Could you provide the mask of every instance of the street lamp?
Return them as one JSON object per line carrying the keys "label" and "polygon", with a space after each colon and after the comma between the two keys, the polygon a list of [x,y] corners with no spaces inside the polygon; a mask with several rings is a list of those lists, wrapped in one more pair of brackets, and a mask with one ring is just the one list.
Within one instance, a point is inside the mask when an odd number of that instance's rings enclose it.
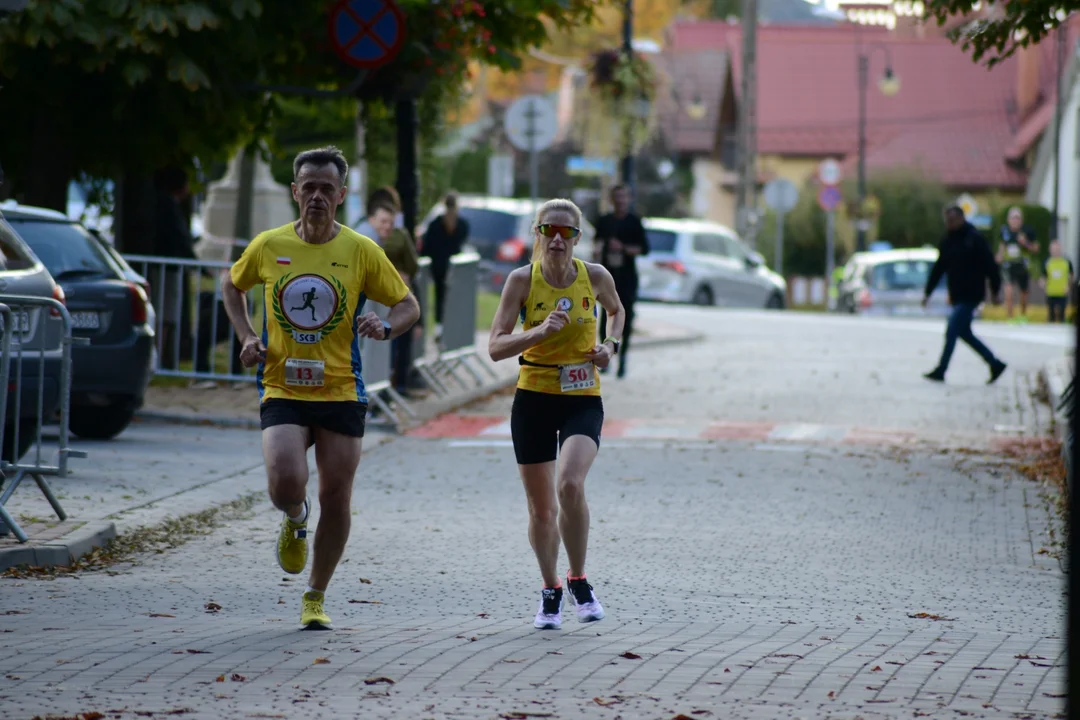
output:
{"label": "street lamp", "polygon": [[861,48],[858,55],[858,97],[859,107],[858,130],[858,200],[856,225],[857,235],[857,251],[866,251],[866,232],[870,221],[862,217],[866,197],[866,108],[869,78],[870,56],[873,50],[881,50],[885,56],[885,70],[878,84],[879,91],[886,96],[893,96],[899,91],[900,83],[892,68],[891,54],[887,46],[874,43],[864,53]]}

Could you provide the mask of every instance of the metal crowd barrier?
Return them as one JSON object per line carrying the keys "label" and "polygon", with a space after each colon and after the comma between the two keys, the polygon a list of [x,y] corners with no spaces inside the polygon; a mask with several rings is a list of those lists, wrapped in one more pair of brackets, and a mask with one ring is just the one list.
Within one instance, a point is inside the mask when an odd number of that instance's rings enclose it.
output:
{"label": "metal crowd barrier", "polygon": [[[257,370],[243,368],[238,359],[240,347],[224,309],[219,283],[232,265],[228,261],[198,260],[127,254],[123,257],[151,283],[150,297],[156,314],[157,375],[206,381],[255,382]],[[431,288],[430,258],[420,258],[413,289],[421,307],[421,334],[412,341],[411,356],[413,373],[436,395],[450,395],[452,383],[467,390],[483,384],[485,374],[498,377],[476,350],[475,335],[480,256],[470,251],[453,257],[448,275],[443,331],[438,348],[431,347],[429,334],[435,323],[428,296]],[[415,416],[407,401],[392,387],[392,343],[360,341],[364,380],[372,402],[398,423],[402,415]],[[254,317],[263,311],[261,285],[248,292],[248,306]],[[385,318],[389,309],[368,299],[363,311],[374,311]]]}
{"label": "metal crowd barrier", "polygon": [[[415,361],[414,366],[435,393],[444,395],[450,392],[446,381],[451,379],[463,389],[468,390],[482,385],[485,379],[476,367],[483,370],[492,378],[498,378],[497,373],[479,354],[476,347],[476,322],[480,256],[472,251],[452,256],[446,284],[446,296],[444,304],[443,328],[437,355],[433,358],[421,357]],[[469,379],[474,383],[472,388],[469,384]]]}
{"label": "metal crowd barrier", "polygon": [[[0,294],[0,379],[6,391],[0,396],[0,436],[3,440],[3,450],[0,456],[0,534],[5,534],[9,528],[23,544],[28,541],[27,535],[4,507],[26,476],[32,477],[60,520],[68,517],[46,481],[46,476],[65,476],[68,471],[68,458],[86,458],[86,452],[69,449],[70,394],[73,344],[89,344],[88,338],[73,338],[71,317],[64,305],[54,299]],[[50,463],[43,457],[43,427],[56,421],[59,425],[56,462]]]}
{"label": "metal crowd barrier", "polygon": [[[156,312],[157,375],[188,378],[205,381],[256,382],[257,370],[243,367],[239,360],[240,347],[224,308],[220,287],[221,280],[233,264],[225,261],[197,260],[125,254],[125,258],[151,285],[150,297]],[[248,292],[248,311],[255,314],[262,306],[262,285]],[[225,358],[219,362],[218,355],[223,345]]]}

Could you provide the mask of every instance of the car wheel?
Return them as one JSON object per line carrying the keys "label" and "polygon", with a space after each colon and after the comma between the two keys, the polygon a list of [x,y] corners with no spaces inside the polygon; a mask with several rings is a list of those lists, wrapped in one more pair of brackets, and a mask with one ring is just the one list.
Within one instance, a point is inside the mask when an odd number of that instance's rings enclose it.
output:
{"label": "car wheel", "polygon": [[14,448],[15,436],[15,429],[12,425],[12,421],[8,421],[5,425],[4,434],[2,442],[2,460],[16,463],[32,448],[37,436],[37,428],[35,421],[23,421],[18,424],[18,447]]}
{"label": "car wheel", "polygon": [[776,310],[780,309],[784,309],[785,305],[783,296],[778,292],[774,292],[769,298],[766,304],[766,309],[772,309]]}
{"label": "car wheel", "polygon": [[137,408],[137,403],[127,398],[120,400],[115,400],[104,406],[84,405],[72,406],[70,411],[69,428],[72,433],[84,439],[106,440],[116,437],[129,425]]}
{"label": "car wheel", "polygon": [[692,304],[700,306],[711,306],[714,304],[714,300],[712,292],[707,286],[700,286],[695,292],[692,299]]}

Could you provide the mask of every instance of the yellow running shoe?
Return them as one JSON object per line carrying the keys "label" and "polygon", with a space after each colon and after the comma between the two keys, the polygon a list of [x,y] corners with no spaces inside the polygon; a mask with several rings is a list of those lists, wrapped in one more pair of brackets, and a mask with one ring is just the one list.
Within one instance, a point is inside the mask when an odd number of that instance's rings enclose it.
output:
{"label": "yellow running shoe", "polygon": [[304,593],[302,603],[301,624],[305,629],[320,630],[326,630],[331,629],[331,619],[325,613],[323,609],[324,592],[309,590]]}
{"label": "yellow running shoe", "polygon": [[307,557],[307,540],[306,533],[308,516],[310,511],[309,503],[305,499],[305,521],[299,524],[292,522],[284,512],[277,547],[277,559],[280,566],[286,573],[299,574],[305,569]]}

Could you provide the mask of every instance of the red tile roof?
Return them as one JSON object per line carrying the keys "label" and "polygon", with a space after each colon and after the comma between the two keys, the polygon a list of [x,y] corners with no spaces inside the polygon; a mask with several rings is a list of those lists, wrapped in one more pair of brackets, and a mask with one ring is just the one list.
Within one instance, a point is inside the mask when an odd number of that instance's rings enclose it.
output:
{"label": "red tile roof", "polygon": [[[904,38],[882,28],[847,24],[830,27],[762,26],[758,32],[758,152],[768,154],[853,156],[857,149],[858,94],[857,79],[857,42],[861,41],[870,58],[870,83],[867,96],[868,167],[883,167],[920,157],[951,186],[1023,188],[1026,176],[1006,163],[1011,145],[1037,140],[1043,116],[1035,120],[1022,138],[1013,137],[1025,119],[1016,116],[1017,58],[1013,56],[991,70],[975,62],[959,47],[942,37]],[[728,50],[737,94],[742,74],[740,25],[721,21],[676,23],[669,29],[668,50],[674,55],[708,49]],[[1054,42],[1046,42],[1034,49],[1040,54],[1039,82],[1044,99],[1053,92]],[[876,89],[888,61],[900,82],[899,93],[886,97]]]}

